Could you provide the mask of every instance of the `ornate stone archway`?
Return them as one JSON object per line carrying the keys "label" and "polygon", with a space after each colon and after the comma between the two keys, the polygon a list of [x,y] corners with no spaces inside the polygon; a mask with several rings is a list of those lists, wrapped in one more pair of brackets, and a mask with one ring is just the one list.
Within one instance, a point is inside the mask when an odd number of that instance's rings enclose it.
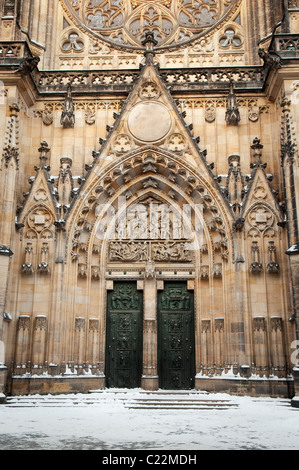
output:
{"label": "ornate stone archway", "polygon": [[[99,349],[97,358],[104,375],[107,290],[113,290],[114,281],[126,279],[137,282],[138,289],[143,290],[143,360],[142,387],[150,389],[158,389],[157,360],[157,292],[164,289],[164,281],[178,280],[187,282],[188,288],[194,291],[195,306],[196,362],[198,368],[201,361],[200,321],[207,308],[203,305],[201,283],[209,284],[211,289],[219,289],[226,272],[230,272],[232,240],[228,223],[229,212],[216,195],[211,184],[207,182],[189,165],[180,158],[168,152],[150,146],[115,161],[102,172],[97,168],[72,209],[73,216],[69,221],[67,229],[69,242],[68,257],[72,265],[70,280],[76,279],[77,291],[84,294],[85,304],[81,312],[83,317],[94,317],[98,323]],[[74,322],[78,313],[78,308],[68,316],[67,322]],[[74,288],[70,284],[66,289]]]}

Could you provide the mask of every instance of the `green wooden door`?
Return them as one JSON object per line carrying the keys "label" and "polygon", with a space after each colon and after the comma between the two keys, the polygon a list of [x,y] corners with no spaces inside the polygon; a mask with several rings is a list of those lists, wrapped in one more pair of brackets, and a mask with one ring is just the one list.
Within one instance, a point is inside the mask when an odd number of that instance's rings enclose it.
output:
{"label": "green wooden door", "polygon": [[164,282],[164,290],[159,292],[158,297],[158,350],[159,372],[160,388],[171,390],[179,389],[185,390],[194,388],[195,371],[195,349],[194,326],[194,296],[193,291],[187,291],[187,282]]}
{"label": "green wooden door", "polygon": [[106,357],[106,387],[125,388],[133,388],[140,387],[142,368],[142,309],[143,303],[142,292],[137,291],[137,282],[114,282],[114,290],[108,292],[107,305],[107,334]]}

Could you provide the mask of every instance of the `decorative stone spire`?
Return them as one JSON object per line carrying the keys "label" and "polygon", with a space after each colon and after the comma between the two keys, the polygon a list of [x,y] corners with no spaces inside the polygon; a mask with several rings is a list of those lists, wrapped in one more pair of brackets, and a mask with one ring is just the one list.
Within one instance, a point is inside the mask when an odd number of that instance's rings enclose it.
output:
{"label": "decorative stone spire", "polygon": [[10,118],[8,122],[6,131],[3,151],[3,155],[5,162],[5,167],[7,168],[9,164],[11,159],[14,158],[16,162],[16,167],[18,167],[19,155],[19,121],[18,114],[20,110],[19,110],[18,104],[14,103],[9,106],[10,112]]}
{"label": "decorative stone spire", "polygon": [[151,31],[147,31],[145,34],[145,38],[142,42],[142,44],[146,49],[144,53],[145,57],[154,57],[155,54],[154,49],[156,45],[157,47],[158,42],[154,37],[154,33]]}
{"label": "decorative stone spire", "polygon": [[297,150],[296,134],[293,130],[293,119],[290,112],[291,101],[284,97],[281,103],[282,112],[281,133],[281,155],[282,163],[283,165],[288,156],[290,160],[293,164],[294,163]]}
{"label": "decorative stone spire", "polygon": [[237,218],[240,215],[242,199],[243,181],[240,163],[240,155],[232,155],[228,158],[229,168],[227,182],[228,198],[231,205]]}
{"label": "decorative stone spire", "polygon": [[72,165],[72,159],[65,157],[60,159],[61,164],[58,179],[57,186],[59,205],[60,215],[61,219],[63,219],[67,210],[68,210],[72,198],[73,182],[71,169]]}
{"label": "decorative stone spire", "polygon": [[47,158],[48,160],[47,153],[50,151],[50,147],[49,149],[47,142],[43,141],[42,143],[41,141],[41,146],[38,150],[40,153],[40,169],[45,169],[43,170],[49,171],[50,167],[48,166],[47,165]]}

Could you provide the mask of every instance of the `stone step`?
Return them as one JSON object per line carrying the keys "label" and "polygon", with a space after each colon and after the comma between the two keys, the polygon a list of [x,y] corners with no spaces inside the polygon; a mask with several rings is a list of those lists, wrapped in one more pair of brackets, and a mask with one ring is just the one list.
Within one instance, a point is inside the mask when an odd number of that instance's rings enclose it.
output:
{"label": "stone step", "polygon": [[6,406],[15,407],[47,407],[51,406],[58,407],[67,407],[65,406],[71,407],[75,405],[79,405],[86,406],[84,405],[102,404],[104,400],[100,397],[91,397],[87,395],[50,395],[38,396],[32,395],[34,396],[19,396],[7,397],[7,401]]}
{"label": "stone step", "polygon": [[188,391],[175,391],[159,390],[153,392],[141,391],[139,396],[129,401],[126,405],[128,408],[167,409],[226,409],[239,406],[232,401],[234,400],[219,398],[215,398],[215,395],[204,392],[192,390]]}
{"label": "stone step", "polygon": [[113,400],[122,403],[127,409],[156,409],[209,410],[225,410],[231,408],[237,408],[238,404],[229,399],[218,398],[213,395],[206,392],[202,392],[192,391],[188,392],[184,391],[166,391],[162,390],[151,392],[144,391],[116,390],[107,390],[94,391],[88,395],[84,394],[75,395],[55,395],[21,396],[7,397],[7,404],[4,406],[15,407],[62,407],[85,406],[91,405],[96,406],[101,406],[106,403],[111,404]]}
{"label": "stone step", "polygon": [[197,409],[212,410],[210,409],[225,410],[231,408],[237,408],[238,406],[234,404],[230,403],[224,404],[200,403],[181,403],[177,402],[157,403],[150,402],[148,403],[132,403],[128,402],[125,406],[130,409],[182,409],[186,410],[189,409],[193,410]]}
{"label": "stone step", "polygon": [[192,399],[180,397],[174,396],[176,397],[162,398],[150,398],[146,399],[136,398],[125,403],[126,408],[135,409],[154,409],[152,408],[161,409],[226,409],[233,407],[238,407],[238,405],[228,400],[204,399]]}
{"label": "stone step", "polygon": [[[156,409],[157,410],[201,410],[205,411],[218,410],[227,410],[231,408],[231,406],[221,407],[211,407],[202,405],[200,406],[185,406],[183,407],[179,405],[166,406],[149,406],[151,405],[143,406],[133,405],[129,405],[125,408],[131,409],[135,409],[152,410]],[[237,408],[237,406],[233,406],[233,408]]]}

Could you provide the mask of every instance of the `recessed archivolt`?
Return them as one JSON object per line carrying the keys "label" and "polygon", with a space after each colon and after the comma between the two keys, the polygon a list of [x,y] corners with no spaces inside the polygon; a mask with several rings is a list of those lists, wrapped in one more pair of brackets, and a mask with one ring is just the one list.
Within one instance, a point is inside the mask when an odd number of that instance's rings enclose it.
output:
{"label": "recessed archivolt", "polygon": [[[212,259],[227,260],[232,251],[229,225],[228,221],[229,215],[225,205],[220,203],[219,196],[212,195],[215,190],[191,167],[172,156],[148,149],[136,155],[125,158],[111,165],[99,177],[93,172],[93,181],[87,186],[88,180],[72,210],[73,214],[68,221],[68,253],[74,261],[78,261],[88,264],[92,253],[99,253],[103,250],[102,235],[97,237],[99,230],[105,233],[105,221],[109,212],[118,213],[120,197],[124,199],[126,208],[141,202],[147,197],[152,196],[160,201],[182,211],[184,205],[189,206],[193,212],[193,223],[196,219],[195,214],[201,210],[202,215],[203,243],[199,250],[209,254]],[[195,233],[197,228],[193,225]]]}

